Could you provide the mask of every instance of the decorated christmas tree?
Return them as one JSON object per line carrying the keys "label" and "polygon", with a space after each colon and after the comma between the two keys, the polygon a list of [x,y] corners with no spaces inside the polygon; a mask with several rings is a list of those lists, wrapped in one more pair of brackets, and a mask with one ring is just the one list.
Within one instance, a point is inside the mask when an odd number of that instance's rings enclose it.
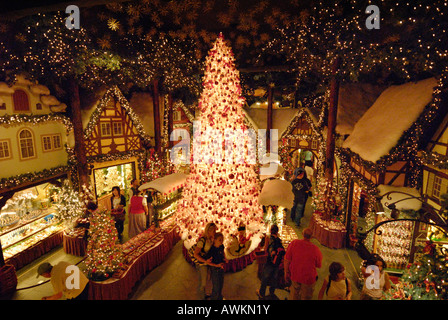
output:
{"label": "decorated christmas tree", "polygon": [[83,195],[73,189],[73,187],[68,179],[65,179],[56,197],[56,201],[54,204],[58,216],[64,223],[66,227],[70,228],[74,227],[75,220],[83,214],[85,210],[85,204],[83,200]]}
{"label": "decorated christmas tree", "polygon": [[86,253],[86,267],[89,278],[93,280],[104,280],[108,278],[122,266],[122,260],[123,258],[122,249],[118,242],[118,236],[114,221],[107,210],[98,209],[90,216],[89,238]]}
{"label": "decorated christmas tree", "polygon": [[203,83],[204,88],[198,106],[200,114],[194,128],[193,147],[190,164],[190,174],[187,179],[183,191],[183,196],[178,207],[177,221],[183,231],[183,239],[194,243],[202,233],[207,223],[214,222],[225,237],[225,244],[229,245],[231,239],[230,234],[236,234],[238,225],[242,224],[246,225],[247,232],[253,235],[261,231],[263,215],[262,208],[258,203],[260,188],[259,176],[255,168],[256,158],[251,137],[245,124],[242,108],[244,101],[241,92],[239,73],[235,67],[233,54],[221,34],[215,42],[206,59],[206,67]]}
{"label": "decorated christmas tree", "polygon": [[405,272],[396,285],[393,285],[390,291],[385,294],[385,299],[392,300],[448,300],[448,254],[447,250],[441,247],[437,248],[433,242],[428,241],[423,251],[423,254],[419,260],[408,267]]}

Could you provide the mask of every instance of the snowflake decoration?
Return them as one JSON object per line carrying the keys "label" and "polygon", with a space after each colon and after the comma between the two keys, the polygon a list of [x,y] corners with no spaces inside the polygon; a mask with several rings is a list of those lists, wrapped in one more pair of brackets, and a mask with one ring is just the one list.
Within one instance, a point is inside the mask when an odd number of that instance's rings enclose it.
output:
{"label": "snowflake decoration", "polygon": [[118,30],[120,27],[120,22],[113,18],[110,18],[107,23],[107,24],[109,28],[110,29],[114,31]]}

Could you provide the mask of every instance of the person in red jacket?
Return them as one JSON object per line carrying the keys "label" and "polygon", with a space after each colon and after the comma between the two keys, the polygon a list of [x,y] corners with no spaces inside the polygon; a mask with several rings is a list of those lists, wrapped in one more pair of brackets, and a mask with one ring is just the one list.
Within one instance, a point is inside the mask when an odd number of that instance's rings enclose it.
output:
{"label": "person in red jacket", "polygon": [[291,282],[289,300],[311,300],[314,292],[314,288],[317,280],[317,268],[320,268],[322,264],[322,254],[319,248],[310,241],[312,237],[312,230],[308,228],[303,231],[303,239],[297,239],[292,241],[289,245],[287,249],[284,262],[285,278],[286,283]]}
{"label": "person in red jacket", "polygon": [[146,230],[146,221],[148,213],[147,201],[145,197],[143,196],[143,192],[140,191],[138,194],[134,194],[130,200],[129,215],[129,228],[128,233],[129,239],[133,237]]}

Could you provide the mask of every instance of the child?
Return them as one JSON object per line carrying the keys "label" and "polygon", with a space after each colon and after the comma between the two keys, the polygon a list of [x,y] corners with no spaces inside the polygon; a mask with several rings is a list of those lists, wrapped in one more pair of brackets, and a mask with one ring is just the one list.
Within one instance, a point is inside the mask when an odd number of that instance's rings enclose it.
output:
{"label": "child", "polygon": [[224,247],[223,243],[224,241],[224,237],[222,233],[219,232],[215,234],[213,245],[207,254],[206,258],[210,270],[213,288],[212,289],[211,300],[223,300],[222,293],[224,277],[224,265],[227,261],[224,254]]}
{"label": "child", "polygon": [[238,249],[234,251],[239,255],[242,255],[246,253],[246,252],[249,248],[252,242],[248,240],[251,238],[251,235],[246,235],[246,226],[242,223],[241,223],[238,228],[238,233],[237,237],[238,245]]}
{"label": "child", "polygon": [[346,277],[345,273],[345,269],[343,265],[337,262],[333,262],[329,267],[329,276],[325,278],[318,296],[318,300],[322,300],[326,293],[328,300],[351,300],[352,293],[351,286],[351,281]]}

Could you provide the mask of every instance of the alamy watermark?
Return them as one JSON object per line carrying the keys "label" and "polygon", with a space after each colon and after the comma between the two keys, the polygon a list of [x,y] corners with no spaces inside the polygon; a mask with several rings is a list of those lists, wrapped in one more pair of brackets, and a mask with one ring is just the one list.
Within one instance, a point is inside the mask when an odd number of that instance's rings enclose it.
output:
{"label": "alamy watermark", "polygon": [[177,164],[186,163],[203,164],[207,165],[214,164],[251,164],[253,165],[257,163],[257,153],[259,161],[265,165],[260,168],[260,175],[273,175],[277,172],[279,159],[278,154],[278,129],[270,129],[270,142],[269,153],[267,153],[266,129],[258,129],[258,139],[254,129],[238,130],[227,129],[222,132],[216,129],[211,128],[201,131],[201,121],[193,121],[193,139],[192,143],[193,153],[190,153],[190,133],[185,129],[174,129],[170,136],[170,141],[179,141],[178,144],[171,148],[170,158],[172,163]]}
{"label": "alamy watermark", "polygon": [[66,267],[65,273],[70,275],[66,278],[65,284],[66,288],[70,290],[75,289],[79,289],[80,287],[80,268],[75,265],[70,265]]}
{"label": "alamy watermark", "polygon": [[366,278],[365,283],[367,289],[371,290],[376,289],[380,289],[380,271],[378,266],[374,265],[368,265],[366,269],[366,273],[372,273]]}
{"label": "alamy watermark", "polygon": [[69,5],[68,7],[67,5],[65,12],[70,15],[65,19],[65,26],[70,30],[75,29],[79,30],[80,28],[80,10],[78,6],[74,5]]}
{"label": "alamy watermark", "polygon": [[366,8],[365,13],[370,14],[367,18],[365,22],[366,28],[370,30],[375,29],[380,29],[380,10],[378,6],[374,5],[370,5]]}

